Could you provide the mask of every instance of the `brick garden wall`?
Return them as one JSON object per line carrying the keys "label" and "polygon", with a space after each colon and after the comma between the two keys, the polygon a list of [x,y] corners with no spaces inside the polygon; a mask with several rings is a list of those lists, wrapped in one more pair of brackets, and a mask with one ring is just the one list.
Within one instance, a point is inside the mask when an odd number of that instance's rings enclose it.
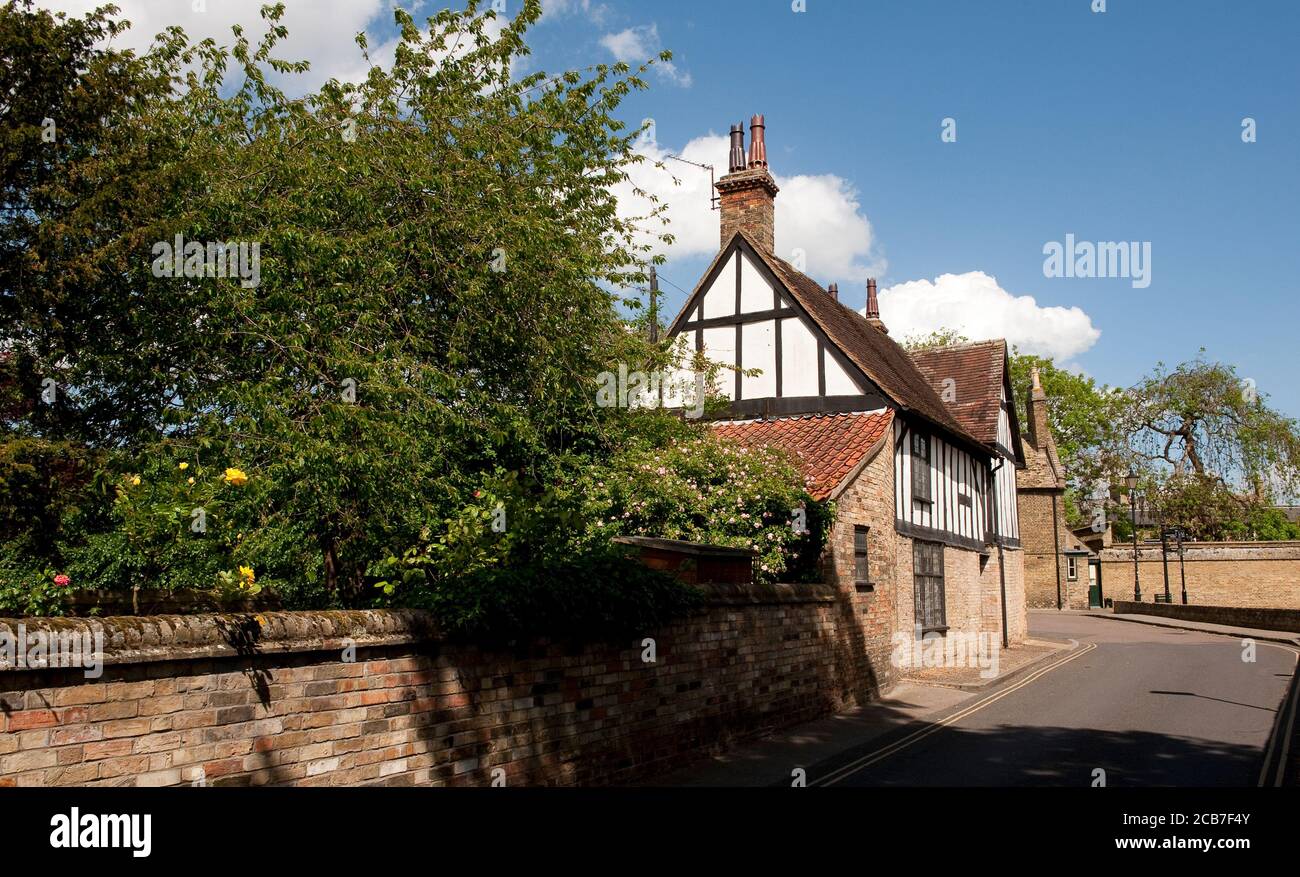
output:
{"label": "brick garden wall", "polygon": [[[1201,543],[1185,546],[1185,571],[1189,603],[1213,606],[1300,609],[1300,542],[1235,542]],[[1103,597],[1116,600],[1132,600],[1134,583],[1133,550],[1117,545],[1101,552]],[[1156,593],[1164,594],[1164,576],[1160,547],[1139,548],[1139,571],[1143,602],[1152,602]],[[1180,600],[1181,586],[1177,552],[1171,548],[1168,556],[1170,590],[1175,602]]]}
{"label": "brick garden wall", "polygon": [[[601,644],[530,643],[513,649],[491,650],[444,641],[421,612],[392,611],[266,613],[261,616],[167,616],[95,619],[26,619],[26,629],[97,630],[105,634],[103,675],[89,680],[80,669],[0,669],[0,785],[414,785],[489,785],[498,767],[508,785],[633,783],[754,734],[818,716],[872,696],[888,682],[889,668],[869,662],[853,612],[830,586],[708,586],[709,602],[698,614],[653,633],[658,660],[643,663],[642,636]],[[16,637],[18,621],[0,621],[0,632]]]}
{"label": "brick garden wall", "polygon": [[1300,610],[1210,606],[1206,605],[1157,604],[1115,600],[1113,609],[1116,614],[1134,613],[1247,628],[1300,633]]}

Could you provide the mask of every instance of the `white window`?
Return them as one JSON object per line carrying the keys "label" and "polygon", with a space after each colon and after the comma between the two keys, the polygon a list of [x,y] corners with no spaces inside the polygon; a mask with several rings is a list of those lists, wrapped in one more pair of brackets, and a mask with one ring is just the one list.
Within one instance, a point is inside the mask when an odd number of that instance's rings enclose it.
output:
{"label": "white window", "polygon": [[1078,577],[1077,562],[1077,557],[1072,555],[1066,557],[1067,567],[1067,581],[1077,581]]}

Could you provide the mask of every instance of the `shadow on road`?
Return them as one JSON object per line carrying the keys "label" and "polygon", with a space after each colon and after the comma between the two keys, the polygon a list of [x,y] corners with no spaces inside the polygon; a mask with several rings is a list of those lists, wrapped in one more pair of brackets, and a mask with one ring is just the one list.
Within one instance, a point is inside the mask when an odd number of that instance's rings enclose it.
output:
{"label": "shadow on road", "polygon": [[[1090,786],[1103,783],[1109,787],[1189,786],[1255,786],[1262,756],[1256,747],[1143,732],[1123,732],[1041,727],[1001,726],[989,729],[948,727],[879,762],[841,779],[836,786]],[[820,764],[808,774],[812,781],[854,761],[850,759]]]}

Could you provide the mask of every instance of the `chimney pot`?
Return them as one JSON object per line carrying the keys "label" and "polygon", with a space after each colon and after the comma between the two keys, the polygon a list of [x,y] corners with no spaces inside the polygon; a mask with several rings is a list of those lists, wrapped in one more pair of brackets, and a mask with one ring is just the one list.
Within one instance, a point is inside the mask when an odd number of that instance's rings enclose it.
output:
{"label": "chimney pot", "polygon": [[765,129],[764,116],[756,113],[751,119],[750,125],[751,141],[749,153],[748,167],[753,168],[767,167],[765,139]]}
{"label": "chimney pot", "polygon": [[746,159],[744,145],[744,130],[743,123],[731,125],[730,134],[730,144],[728,170],[730,174],[744,169],[746,165]]}
{"label": "chimney pot", "polygon": [[870,278],[867,283],[867,298],[865,312],[865,317],[870,324],[884,333],[888,334],[888,329],[880,318],[876,282],[875,278]]}
{"label": "chimney pot", "polygon": [[838,301],[838,287],[837,283],[831,283],[828,288],[828,291],[830,295],[834,300]]}

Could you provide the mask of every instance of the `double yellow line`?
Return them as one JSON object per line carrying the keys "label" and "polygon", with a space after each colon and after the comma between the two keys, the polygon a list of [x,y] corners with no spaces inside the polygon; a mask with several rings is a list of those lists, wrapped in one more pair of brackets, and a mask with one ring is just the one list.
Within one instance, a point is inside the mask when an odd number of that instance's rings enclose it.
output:
{"label": "double yellow line", "polygon": [[[1275,647],[1291,653],[1296,657],[1296,662],[1293,666],[1292,680],[1278,709],[1278,713],[1265,755],[1258,782],[1259,787],[1273,786],[1280,787],[1284,783],[1290,746],[1297,713],[1297,703],[1300,699],[1300,688],[1294,678],[1296,673],[1300,668],[1300,651],[1283,644],[1256,640],[1257,644]],[[1280,750],[1276,770],[1271,783],[1269,781],[1269,766],[1274,752],[1280,744]]]}
{"label": "double yellow line", "polygon": [[1006,688],[989,695],[973,704],[937,722],[928,724],[895,742],[860,758],[822,777],[811,781],[809,786],[830,786],[907,748],[950,725],[963,719],[1028,685],[1042,676],[1096,649],[1096,643],[1088,642],[1078,649],[1078,641],[1074,641],[1075,647],[1069,655],[1029,674],[1025,678]]}

